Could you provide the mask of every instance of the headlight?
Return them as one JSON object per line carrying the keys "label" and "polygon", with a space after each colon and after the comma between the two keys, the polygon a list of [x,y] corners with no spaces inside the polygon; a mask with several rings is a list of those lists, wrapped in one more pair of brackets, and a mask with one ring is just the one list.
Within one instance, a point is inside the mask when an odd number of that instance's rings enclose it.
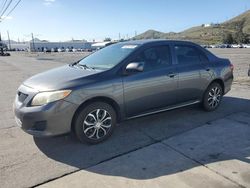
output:
{"label": "headlight", "polygon": [[71,90],[58,90],[60,91],[44,92],[43,92],[36,94],[31,103],[32,106],[39,106],[52,102],[62,99],[68,96],[71,92]]}

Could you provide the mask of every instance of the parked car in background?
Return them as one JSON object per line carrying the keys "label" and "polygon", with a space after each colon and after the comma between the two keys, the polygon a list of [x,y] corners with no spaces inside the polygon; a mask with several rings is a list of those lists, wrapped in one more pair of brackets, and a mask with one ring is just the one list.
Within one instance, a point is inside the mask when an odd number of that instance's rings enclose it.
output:
{"label": "parked car in background", "polygon": [[58,51],[59,52],[63,52],[66,51],[62,48],[58,48],[57,52]]}
{"label": "parked car in background", "polygon": [[113,132],[117,123],[127,119],[131,119],[195,104],[200,103],[206,111],[212,111],[218,108],[224,95],[230,90],[233,79],[233,66],[228,59],[219,58],[200,46],[190,42],[161,40],[142,40],[117,43],[109,46],[97,51],[77,62],[44,72],[27,79],[18,89],[14,104],[14,110],[17,124],[26,132],[35,136],[49,136],[67,133],[73,130],[80,141],[95,144],[103,141],[109,137]]}
{"label": "parked car in background", "polygon": [[51,52],[58,52],[58,48],[51,48]]}
{"label": "parked car in background", "polygon": [[239,48],[241,46],[238,44],[233,44],[232,43],[231,48]]}
{"label": "parked car in background", "polygon": [[243,44],[243,48],[250,48],[250,44]]}
{"label": "parked car in background", "polygon": [[248,71],[248,75],[250,78],[250,63],[249,66]]}
{"label": "parked car in background", "polygon": [[45,48],[44,47],[43,52],[47,53],[51,52],[51,49]]}
{"label": "parked car in background", "polygon": [[200,45],[204,48],[250,48],[250,44],[217,44],[215,45]]}

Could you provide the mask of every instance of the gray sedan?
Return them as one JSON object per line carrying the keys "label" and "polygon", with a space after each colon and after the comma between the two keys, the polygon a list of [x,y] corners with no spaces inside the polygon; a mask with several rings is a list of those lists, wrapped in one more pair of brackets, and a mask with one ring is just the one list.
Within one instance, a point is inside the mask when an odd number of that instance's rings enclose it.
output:
{"label": "gray sedan", "polygon": [[18,89],[14,105],[14,110],[17,124],[26,132],[35,136],[49,136],[62,134],[73,131],[80,141],[95,144],[107,139],[113,132],[117,122],[190,105],[200,103],[206,111],[213,111],[220,105],[222,97],[230,90],[233,79],[233,66],[228,59],[224,59],[217,57],[205,49],[194,43],[181,41],[155,40],[142,40],[118,43],[104,48],[92,54],[77,62],[54,69],[35,75],[24,82]]}

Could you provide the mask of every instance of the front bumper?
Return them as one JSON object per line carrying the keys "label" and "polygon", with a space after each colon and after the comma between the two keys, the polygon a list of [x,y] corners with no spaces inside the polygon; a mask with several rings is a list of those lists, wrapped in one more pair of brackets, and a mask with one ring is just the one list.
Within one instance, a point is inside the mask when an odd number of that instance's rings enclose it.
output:
{"label": "front bumper", "polygon": [[32,135],[40,137],[41,136],[52,136],[67,133],[71,131],[71,123],[75,112],[77,108],[77,105],[71,103],[64,100],[61,100],[54,102],[41,106],[35,106],[33,107],[28,105],[30,101],[37,92],[22,85],[18,90],[28,95],[28,97],[23,101],[21,103],[17,95],[13,107],[16,121],[19,127],[20,127],[26,132]]}

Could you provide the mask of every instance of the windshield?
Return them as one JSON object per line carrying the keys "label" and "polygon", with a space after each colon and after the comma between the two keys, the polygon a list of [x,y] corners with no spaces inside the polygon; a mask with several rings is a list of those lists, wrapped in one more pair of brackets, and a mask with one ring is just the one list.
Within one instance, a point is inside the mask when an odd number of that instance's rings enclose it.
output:
{"label": "windshield", "polygon": [[89,67],[89,68],[106,70],[111,68],[118,64],[119,63],[133,51],[138,45],[127,44],[117,43],[119,44],[114,44],[104,48],[86,57],[79,62],[80,65],[83,65]]}

